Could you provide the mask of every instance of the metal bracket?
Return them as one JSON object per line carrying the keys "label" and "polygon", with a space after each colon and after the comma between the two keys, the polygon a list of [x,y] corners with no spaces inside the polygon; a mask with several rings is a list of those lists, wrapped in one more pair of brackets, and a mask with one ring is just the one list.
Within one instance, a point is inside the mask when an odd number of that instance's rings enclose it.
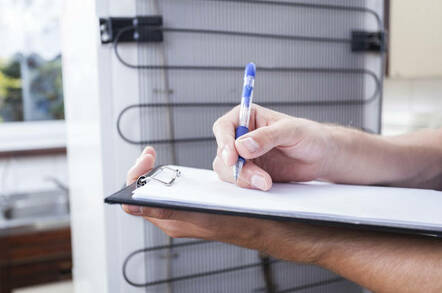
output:
{"label": "metal bracket", "polygon": [[351,48],[352,52],[385,52],[387,49],[385,33],[384,31],[371,32],[361,31],[352,31],[351,42]]}
{"label": "metal bracket", "polygon": [[[172,186],[176,179],[181,176],[181,174],[180,170],[171,168],[172,167],[164,166],[160,166],[153,170],[153,174],[149,175],[143,175],[138,178],[136,182],[136,184],[137,188],[143,186],[148,182],[151,180],[153,180],[163,184],[166,186]],[[173,174],[169,174],[170,178],[167,179],[169,180],[164,180],[157,176],[160,174],[163,174],[167,171]]]}
{"label": "metal bracket", "polygon": [[101,42],[103,44],[112,43],[115,39],[120,33],[118,40],[120,42],[163,42],[163,33],[161,27],[163,23],[162,16],[143,16],[141,17],[119,17],[101,18],[99,19]]}

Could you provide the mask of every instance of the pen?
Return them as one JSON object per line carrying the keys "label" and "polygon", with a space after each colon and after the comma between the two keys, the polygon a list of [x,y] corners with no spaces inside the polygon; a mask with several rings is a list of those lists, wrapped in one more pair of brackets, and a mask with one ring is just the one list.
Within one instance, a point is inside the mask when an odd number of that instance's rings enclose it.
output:
{"label": "pen", "polygon": [[[254,63],[249,63],[245,68],[243,88],[240,108],[239,119],[239,125],[236,131],[236,139],[245,134],[249,132],[248,131],[252,103],[253,95],[254,84],[256,72],[256,67]],[[240,174],[242,168],[245,163],[245,159],[239,155],[237,162],[233,168],[233,173],[235,181],[237,181]]]}

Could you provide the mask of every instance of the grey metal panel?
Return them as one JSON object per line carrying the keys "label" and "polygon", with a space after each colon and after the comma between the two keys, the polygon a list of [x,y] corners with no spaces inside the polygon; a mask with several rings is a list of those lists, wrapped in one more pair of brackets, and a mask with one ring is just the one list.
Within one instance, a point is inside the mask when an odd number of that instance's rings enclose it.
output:
{"label": "grey metal panel", "polygon": [[[372,1],[379,14],[381,0],[364,1],[344,0],[326,1],[314,0],[303,3],[323,5],[342,5],[345,9],[333,9],[297,6],[269,5],[218,0],[138,0],[136,15],[157,14],[164,16],[164,27],[225,30],[285,35],[310,36],[342,40],[338,41],[304,41],[175,32],[164,31],[164,42],[160,44],[138,44],[138,57],[131,54],[132,45],[124,45],[120,47],[121,56],[131,64],[144,65],[165,65],[242,66],[251,61],[257,63],[256,103],[293,102],[305,104],[271,106],[276,110],[300,117],[351,126],[375,132],[379,129],[379,120],[371,117],[380,117],[380,102],[381,90],[378,83],[382,81],[381,55],[352,54],[348,41],[351,30],[377,30],[379,25],[371,12],[349,10],[344,7],[372,7]],[[149,107],[128,110],[122,118],[121,127],[124,135],[134,140],[149,141],[162,140],[166,142],[154,144],[158,153],[158,163],[173,163],[188,166],[210,168],[216,149],[214,141],[179,142],[180,139],[211,137],[211,124],[221,115],[229,110],[231,106],[203,107]],[[192,103],[239,103],[242,80],[242,71],[138,69],[139,102],[144,104],[155,103],[169,104]],[[218,243],[210,243],[192,247],[167,249],[137,257],[127,270],[139,277],[137,270],[143,263],[146,274],[144,283],[226,268],[259,261],[256,252]],[[261,267],[166,283],[148,287],[145,292],[264,292],[265,285]],[[279,262],[272,265],[274,281],[279,291],[297,287],[299,292],[360,292],[360,288],[349,282],[338,280],[335,274],[316,267]],[[171,243],[169,239],[152,225],[145,223],[145,246],[150,247]],[[355,72],[339,72],[296,70],[292,72],[272,72],[260,71],[260,67],[283,67],[327,69],[351,69]],[[339,103],[329,104],[324,102],[350,100],[357,102],[352,104]],[[173,240],[176,244],[190,240]],[[320,283],[308,289],[308,284]],[[167,141],[178,139],[174,144]]]}

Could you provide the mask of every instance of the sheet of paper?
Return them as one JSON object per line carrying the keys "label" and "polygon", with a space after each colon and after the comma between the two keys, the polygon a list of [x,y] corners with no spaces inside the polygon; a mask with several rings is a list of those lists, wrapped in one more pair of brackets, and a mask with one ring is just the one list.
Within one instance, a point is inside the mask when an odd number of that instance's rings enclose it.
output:
{"label": "sheet of paper", "polygon": [[188,206],[194,206],[212,209],[242,212],[249,212],[259,214],[302,218],[351,223],[422,229],[436,231],[442,231],[442,192],[430,190],[366,186],[344,185],[317,182],[274,184],[271,190],[266,192],[240,188],[232,184],[220,181],[214,171],[176,166],[170,166],[181,170],[181,175],[171,187],[152,180],[146,185],[135,190],[133,195],[133,199],[181,203]]}

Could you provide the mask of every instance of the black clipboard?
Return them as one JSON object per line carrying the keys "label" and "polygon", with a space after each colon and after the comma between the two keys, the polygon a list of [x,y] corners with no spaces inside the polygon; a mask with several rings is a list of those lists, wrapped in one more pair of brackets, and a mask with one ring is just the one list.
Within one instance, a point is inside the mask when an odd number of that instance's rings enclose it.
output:
{"label": "black clipboard", "polygon": [[[234,216],[241,216],[274,220],[279,221],[291,221],[316,225],[335,227],[342,227],[352,229],[371,231],[395,233],[424,236],[431,237],[442,238],[442,226],[441,230],[421,229],[402,227],[396,227],[385,225],[363,224],[348,222],[342,222],[327,220],[321,220],[305,217],[286,216],[258,214],[245,210],[241,211],[235,210],[219,209],[190,203],[168,202],[163,200],[159,201],[154,199],[144,200],[133,199],[132,194],[135,189],[146,184],[150,180],[156,180],[166,185],[171,184],[180,176],[179,170],[172,169],[165,165],[161,165],[156,167],[149,172],[138,178],[135,182],[128,186],[105,198],[104,202],[108,204],[123,204],[139,206],[153,207],[196,212],[209,213]],[[166,169],[168,169],[176,173],[167,181],[163,181],[155,176]]]}

